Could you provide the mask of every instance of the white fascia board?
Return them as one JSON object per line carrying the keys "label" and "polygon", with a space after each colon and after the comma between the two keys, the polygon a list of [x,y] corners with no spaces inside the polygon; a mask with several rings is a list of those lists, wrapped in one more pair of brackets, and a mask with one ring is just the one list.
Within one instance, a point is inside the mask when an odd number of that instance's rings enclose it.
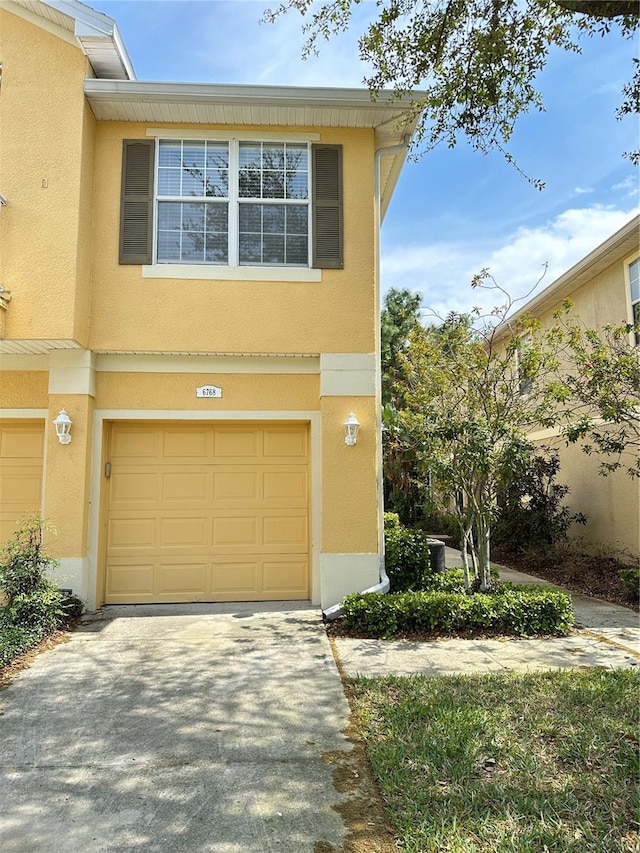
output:
{"label": "white fascia board", "polygon": [[[236,104],[243,103],[265,106],[293,106],[366,109],[374,116],[391,108],[396,114],[396,120],[400,120],[402,115],[410,111],[412,100],[408,98],[398,98],[392,92],[382,91],[374,101],[367,90],[311,87],[261,86],[250,86],[242,84],[217,84],[103,80],[90,78],[85,81],[85,93],[90,97],[120,98],[127,100],[159,101],[169,99],[187,102],[226,103]],[[371,121],[371,127],[379,126],[381,121]],[[392,119],[386,117],[383,122],[387,127]]]}
{"label": "white fascia board", "polygon": [[93,40],[101,37],[113,50],[124,75],[130,80],[135,80],[135,74],[132,63],[123,40],[118,29],[116,21],[110,17],[85,5],[77,0],[43,0],[47,5],[75,20],[74,34],[82,46],[87,57],[91,63],[91,45],[84,46],[83,39]]}

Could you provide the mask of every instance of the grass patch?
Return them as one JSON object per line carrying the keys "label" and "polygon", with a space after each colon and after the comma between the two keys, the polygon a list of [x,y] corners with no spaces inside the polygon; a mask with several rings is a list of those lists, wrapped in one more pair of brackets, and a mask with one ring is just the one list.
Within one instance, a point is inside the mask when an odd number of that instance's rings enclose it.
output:
{"label": "grass patch", "polygon": [[353,684],[353,702],[371,763],[402,850],[408,853],[631,853],[640,850],[638,784],[639,774],[638,751],[640,674],[629,670],[473,676],[358,679]]}

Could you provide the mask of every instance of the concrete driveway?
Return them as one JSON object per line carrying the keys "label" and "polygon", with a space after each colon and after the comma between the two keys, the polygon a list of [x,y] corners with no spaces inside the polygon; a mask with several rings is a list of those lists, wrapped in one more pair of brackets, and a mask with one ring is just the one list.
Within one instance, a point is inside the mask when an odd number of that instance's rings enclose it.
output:
{"label": "concrete driveway", "polygon": [[3,853],[129,851],[241,853],[308,853],[342,847],[347,830],[335,807],[346,798],[334,789],[327,753],[352,750],[344,735],[349,710],[317,609],[294,603],[288,605],[205,605],[107,608],[107,617],[89,623],[66,643],[38,657],[0,696],[0,849]]}

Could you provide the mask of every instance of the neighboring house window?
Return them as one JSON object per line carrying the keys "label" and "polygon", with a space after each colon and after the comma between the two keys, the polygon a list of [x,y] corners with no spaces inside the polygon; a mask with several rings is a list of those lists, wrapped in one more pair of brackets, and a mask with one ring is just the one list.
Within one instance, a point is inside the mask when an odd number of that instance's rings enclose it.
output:
{"label": "neighboring house window", "polygon": [[[640,258],[629,264],[629,274],[631,299],[632,317],[632,322],[636,327],[640,327]],[[640,344],[640,331],[636,331],[635,336],[635,340],[636,344]]]}
{"label": "neighboring house window", "polygon": [[341,268],[343,264],[342,233],[342,146],[284,142],[184,140],[158,140],[156,196],[153,192],[155,144],[152,140],[124,140],[120,249],[120,263],[143,264],[153,263],[153,243],[155,238],[155,263],[242,265],[310,266],[310,256],[314,267]]}
{"label": "neighboring house window", "polygon": [[519,391],[521,395],[525,395],[531,392],[532,386],[532,380],[527,376],[527,372],[525,368],[526,356],[526,350],[531,344],[531,335],[525,334],[519,338],[516,353],[516,358],[519,383]]}

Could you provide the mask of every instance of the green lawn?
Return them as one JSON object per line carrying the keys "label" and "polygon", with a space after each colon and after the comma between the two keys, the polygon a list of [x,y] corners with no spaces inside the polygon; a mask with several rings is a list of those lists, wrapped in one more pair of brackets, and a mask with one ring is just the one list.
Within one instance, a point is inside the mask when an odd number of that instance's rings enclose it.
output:
{"label": "green lawn", "polygon": [[371,762],[402,850],[408,853],[587,853],[636,853],[640,852],[638,735],[640,730],[640,672],[593,670],[516,675],[358,679],[353,686],[354,704]]}

